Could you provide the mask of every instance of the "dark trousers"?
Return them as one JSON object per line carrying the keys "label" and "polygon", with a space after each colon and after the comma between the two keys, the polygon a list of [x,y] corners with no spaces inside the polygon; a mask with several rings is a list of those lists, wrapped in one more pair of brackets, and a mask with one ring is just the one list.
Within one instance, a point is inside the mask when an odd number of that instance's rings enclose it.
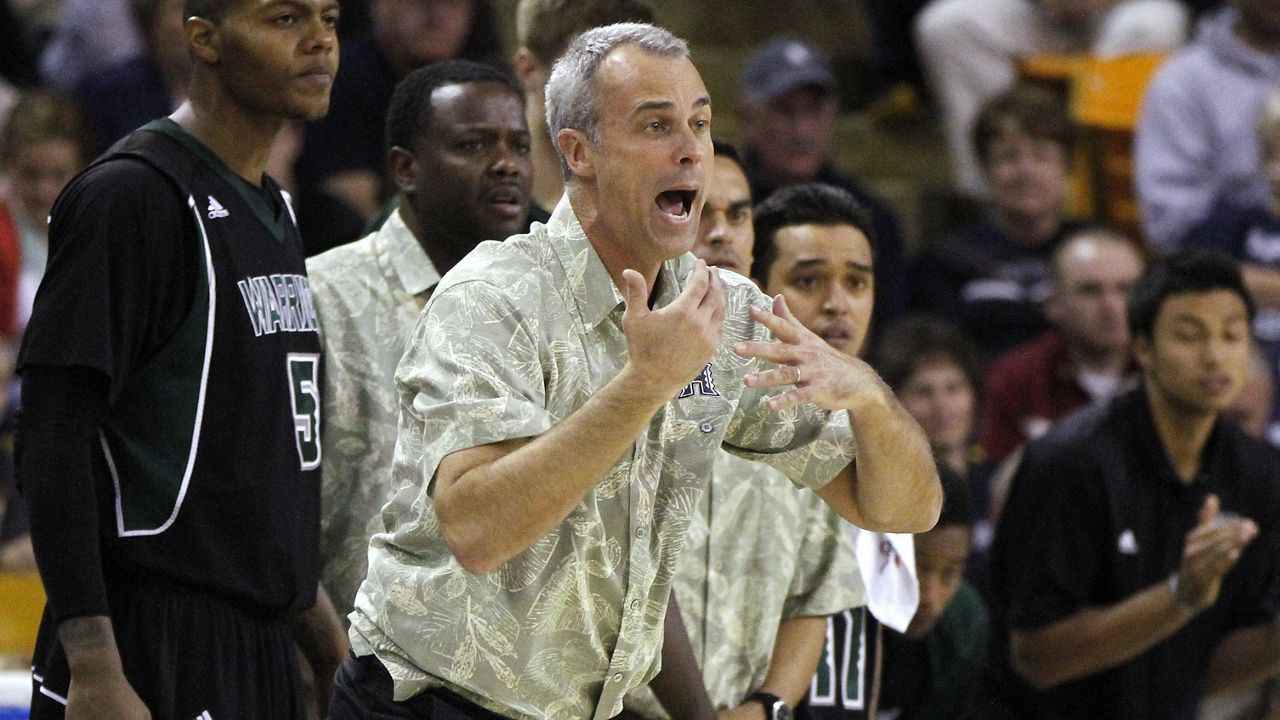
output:
{"label": "dark trousers", "polygon": [[428,689],[405,701],[399,702],[393,700],[393,682],[387,670],[374,655],[358,657],[349,654],[336,673],[328,720],[504,720],[502,717],[443,689]]}

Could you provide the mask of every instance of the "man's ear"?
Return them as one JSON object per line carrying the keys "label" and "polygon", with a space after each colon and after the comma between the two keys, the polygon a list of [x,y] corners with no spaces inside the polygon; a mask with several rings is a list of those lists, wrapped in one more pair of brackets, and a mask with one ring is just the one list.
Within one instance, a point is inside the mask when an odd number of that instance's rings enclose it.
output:
{"label": "man's ear", "polygon": [[520,47],[513,56],[513,62],[515,73],[526,93],[530,93],[541,88],[545,84],[546,78],[542,66],[527,47]]}
{"label": "man's ear", "polygon": [[572,175],[583,178],[593,178],[595,174],[596,149],[590,142],[584,133],[575,129],[564,128],[559,131],[555,139],[558,147],[567,164]]}
{"label": "man's ear", "polygon": [[1143,336],[1135,336],[1132,340],[1131,345],[1133,356],[1135,360],[1143,370],[1144,374],[1149,373],[1153,363],[1154,357],[1154,350],[1150,339]]}
{"label": "man's ear", "polygon": [[411,194],[415,192],[418,178],[418,168],[416,159],[411,152],[400,146],[394,146],[388,151],[387,160],[387,166],[389,174],[399,191],[406,194]]}
{"label": "man's ear", "polygon": [[212,65],[219,63],[221,52],[221,40],[218,26],[208,19],[194,16],[184,20],[184,30],[188,46],[196,60]]}

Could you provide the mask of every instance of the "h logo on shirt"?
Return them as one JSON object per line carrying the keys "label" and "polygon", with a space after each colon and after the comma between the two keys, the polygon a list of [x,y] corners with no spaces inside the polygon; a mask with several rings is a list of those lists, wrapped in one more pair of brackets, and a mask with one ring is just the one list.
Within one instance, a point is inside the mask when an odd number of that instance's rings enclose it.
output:
{"label": "h logo on shirt", "polygon": [[697,377],[684,388],[679,395],[677,399],[682,399],[690,397],[694,395],[713,396],[720,396],[720,393],[716,389],[712,372],[713,367],[712,363],[708,363]]}

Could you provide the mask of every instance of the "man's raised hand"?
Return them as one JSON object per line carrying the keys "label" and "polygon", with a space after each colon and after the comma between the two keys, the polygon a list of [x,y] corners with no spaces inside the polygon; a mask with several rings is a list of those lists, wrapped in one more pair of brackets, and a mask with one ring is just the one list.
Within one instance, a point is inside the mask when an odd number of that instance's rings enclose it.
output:
{"label": "man's raised hand", "polygon": [[644,277],[637,271],[630,269],[623,270],[623,290],[626,306],[622,322],[628,345],[628,363],[641,379],[650,383],[653,390],[665,399],[676,394],[702,371],[713,355],[720,339],[725,311],[724,289],[717,270],[699,259],[690,273],[685,288],[678,297],[664,308],[649,309],[650,289]]}

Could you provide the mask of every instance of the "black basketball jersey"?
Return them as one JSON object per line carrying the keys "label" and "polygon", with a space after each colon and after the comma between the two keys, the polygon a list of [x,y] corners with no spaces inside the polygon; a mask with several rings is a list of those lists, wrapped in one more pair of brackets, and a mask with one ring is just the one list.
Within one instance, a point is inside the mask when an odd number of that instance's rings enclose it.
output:
{"label": "black basketball jersey", "polygon": [[808,693],[795,710],[794,716],[799,720],[861,720],[869,717],[873,689],[877,647],[876,638],[879,623],[864,606],[835,613],[827,619],[827,632],[823,651]]}
{"label": "black basketball jersey", "polygon": [[196,272],[189,312],[166,342],[115,384],[110,414],[100,431],[96,468],[102,486],[111,488],[110,508],[103,508],[103,553],[108,579],[120,572],[139,572],[172,580],[272,611],[310,604],[314,598],[318,569],[320,431],[318,330],[305,271],[303,250],[286,197],[267,177],[261,189],[248,184],[172,121],[155,121],[122,141],[94,165],[122,158],[140,160],[168,179],[189,213],[184,227],[174,229],[174,242],[195,243]]}

